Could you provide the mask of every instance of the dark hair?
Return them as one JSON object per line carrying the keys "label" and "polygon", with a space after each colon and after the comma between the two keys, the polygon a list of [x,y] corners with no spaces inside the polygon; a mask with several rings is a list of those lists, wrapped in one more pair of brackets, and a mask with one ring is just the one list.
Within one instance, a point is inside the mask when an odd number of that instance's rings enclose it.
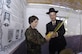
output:
{"label": "dark hair", "polygon": [[29,24],[31,24],[35,19],[39,20],[37,16],[31,15],[33,16],[30,16],[28,20],[29,20]]}

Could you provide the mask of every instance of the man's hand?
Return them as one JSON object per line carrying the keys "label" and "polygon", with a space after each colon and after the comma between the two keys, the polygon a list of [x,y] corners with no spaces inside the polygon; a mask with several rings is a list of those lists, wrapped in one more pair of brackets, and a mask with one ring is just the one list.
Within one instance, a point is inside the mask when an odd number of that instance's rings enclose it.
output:
{"label": "man's hand", "polygon": [[58,32],[53,32],[52,36],[50,37],[53,38],[58,37]]}
{"label": "man's hand", "polygon": [[45,36],[46,40],[50,40],[52,38],[58,37],[58,32],[54,32],[52,31],[50,32]]}

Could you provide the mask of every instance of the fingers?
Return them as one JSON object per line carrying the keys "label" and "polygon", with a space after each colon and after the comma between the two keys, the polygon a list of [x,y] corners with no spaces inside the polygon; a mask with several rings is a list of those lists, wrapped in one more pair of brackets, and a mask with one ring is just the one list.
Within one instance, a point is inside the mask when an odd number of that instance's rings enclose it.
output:
{"label": "fingers", "polygon": [[49,32],[47,35],[48,39],[49,37],[50,39],[53,34],[53,32]]}
{"label": "fingers", "polygon": [[50,38],[46,36],[45,37],[45,38],[48,42],[50,39],[52,38]]}
{"label": "fingers", "polygon": [[49,40],[52,38],[58,37],[58,32],[54,32],[53,31],[49,32],[46,36],[46,39],[50,39]]}
{"label": "fingers", "polygon": [[53,38],[58,37],[58,32],[53,32],[52,37]]}

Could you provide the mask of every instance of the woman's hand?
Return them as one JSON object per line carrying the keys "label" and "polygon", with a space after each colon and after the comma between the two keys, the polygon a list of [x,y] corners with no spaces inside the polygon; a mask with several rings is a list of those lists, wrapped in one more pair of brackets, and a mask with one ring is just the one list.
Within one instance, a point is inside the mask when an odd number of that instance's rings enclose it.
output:
{"label": "woman's hand", "polygon": [[45,39],[49,41],[52,37],[53,38],[58,37],[58,32],[52,32],[54,31],[50,32],[45,36]]}
{"label": "woman's hand", "polygon": [[50,38],[46,36],[45,37],[45,38],[48,42],[50,39],[52,38]]}
{"label": "woman's hand", "polygon": [[52,37],[51,37],[53,34],[53,32],[49,32],[45,37],[45,38],[48,42]]}

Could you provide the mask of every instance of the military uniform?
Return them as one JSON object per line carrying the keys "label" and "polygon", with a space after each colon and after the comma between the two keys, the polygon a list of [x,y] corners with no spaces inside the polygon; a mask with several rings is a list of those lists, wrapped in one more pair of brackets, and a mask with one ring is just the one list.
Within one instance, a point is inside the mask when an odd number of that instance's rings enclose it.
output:
{"label": "military uniform", "polygon": [[26,29],[25,34],[27,45],[27,54],[41,54],[41,44],[44,44],[46,41],[45,37],[44,39],[43,36],[36,30],[38,29],[32,29],[31,26],[30,27]]}

